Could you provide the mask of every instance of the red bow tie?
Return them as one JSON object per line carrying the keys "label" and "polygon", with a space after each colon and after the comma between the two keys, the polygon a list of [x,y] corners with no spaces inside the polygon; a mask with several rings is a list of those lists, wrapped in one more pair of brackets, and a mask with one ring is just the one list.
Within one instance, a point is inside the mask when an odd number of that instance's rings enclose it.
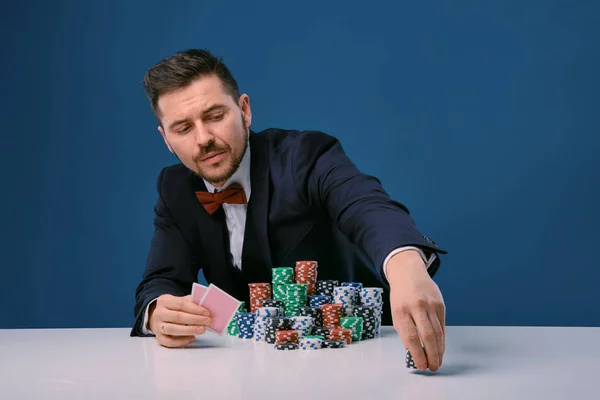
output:
{"label": "red bow tie", "polygon": [[198,199],[210,215],[214,214],[223,203],[236,204],[247,204],[246,196],[243,187],[237,184],[233,184],[222,191],[221,192],[213,193],[202,191],[195,192]]}

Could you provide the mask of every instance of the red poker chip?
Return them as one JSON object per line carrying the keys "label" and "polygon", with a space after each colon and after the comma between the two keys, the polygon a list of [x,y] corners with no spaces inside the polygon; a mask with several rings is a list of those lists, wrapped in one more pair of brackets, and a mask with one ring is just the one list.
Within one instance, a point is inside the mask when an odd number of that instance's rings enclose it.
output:
{"label": "red poker chip", "polygon": [[348,345],[352,343],[352,331],[349,329],[341,328],[337,328],[335,329],[331,329],[328,336],[328,339],[333,340],[345,340],[346,344],[348,344]]}
{"label": "red poker chip", "polygon": [[325,304],[321,306],[322,311],[323,315],[323,326],[327,328],[335,328],[339,327],[341,318],[343,314],[343,308],[341,304],[333,303],[328,303],[330,304]]}
{"label": "red poker chip", "polygon": [[298,332],[295,330],[280,330],[275,332],[275,343],[277,344],[288,343],[294,343],[298,344]]}
{"label": "red poker chip", "polygon": [[296,276],[296,283],[307,284],[308,288],[307,289],[308,295],[311,296],[315,294],[316,287],[317,275],[318,263],[315,261],[297,261],[295,270]]}
{"label": "red poker chip", "polygon": [[249,288],[250,306],[250,312],[256,312],[257,308],[262,307],[263,300],[271,299],[271,284],[264,282],[259,282],[255,283],[248,283]]}

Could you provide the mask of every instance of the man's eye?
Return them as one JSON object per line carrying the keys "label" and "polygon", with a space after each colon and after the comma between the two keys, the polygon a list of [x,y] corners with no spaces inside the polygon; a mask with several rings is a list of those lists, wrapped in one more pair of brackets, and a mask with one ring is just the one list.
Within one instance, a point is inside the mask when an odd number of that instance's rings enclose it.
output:
{"label": "man's eye", "polygon": [[178,131],[177,129],[177,133],[182,134],[183,134],[190,130],[189,126],[185,126],[187,127],[180,128]]}
{"label": "man's eye", "polygon": [[213,121],[217,121],[222,119],[223,117],[223,113],[218,113],[220,114],[211,115],[213,116],[209,117],[209,120]]}

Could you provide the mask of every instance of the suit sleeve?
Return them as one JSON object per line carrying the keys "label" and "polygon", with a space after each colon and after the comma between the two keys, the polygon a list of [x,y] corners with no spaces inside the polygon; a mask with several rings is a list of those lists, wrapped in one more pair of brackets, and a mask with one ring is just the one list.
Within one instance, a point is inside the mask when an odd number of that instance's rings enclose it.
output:
{"label": "suit sleeve", "polygon": [[152,336],[148,334],[144,334],[142,326],[146,309],[149,303],[154,299],[164,294],[170,294],[176,296],[184,296],[190,294],[192,285],[197,279],[199,268],[198,256],[189,242],[185,238],[173,217],[163,194],[166,169],[162,169],[157,182],[158,199],[155,206],[154,229],[142,279],[137,288],[134,310],[135,321],[130,336]]}
{"label": "suit sleeve", "polygon": [[[392,200],[384,190],[378,179],[360,172],[347,156],[340,143],[336,138],[320,132],[304,132],[298,138],[293,146],[292,165],[298,191],[309,207],[325,211],[339,229],[349,240],[360,248],[369,256],[381,275],[385,275],[383,268],[386,257],[395,249],[406,246],[414,246],[423,250],[429,259],[431,254],[446,253],[431,240],[419,232],[407,208],[399,202]],[[428,270],[431,277],[436,273],[440,265],[439,257],[435,257],[434,263]]]}

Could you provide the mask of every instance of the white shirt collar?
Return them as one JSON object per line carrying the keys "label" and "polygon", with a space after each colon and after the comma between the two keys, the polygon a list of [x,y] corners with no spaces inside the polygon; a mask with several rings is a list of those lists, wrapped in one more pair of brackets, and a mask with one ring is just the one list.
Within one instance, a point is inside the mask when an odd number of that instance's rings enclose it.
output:
{"label": "white shirt collar", "polygon": [[[251,191],[250,176],[250,142],[248,141],[247,149],[243,158],[238,168],[235,172],[226,182],[222,187],[217,189],[217,193],[234,183],[240,184],[243,188],[245,192],[246,197],[249,202],[250,198]],[[206,186],[208,192],[214,193],[215,187],[205,180],[203,179]]]}

